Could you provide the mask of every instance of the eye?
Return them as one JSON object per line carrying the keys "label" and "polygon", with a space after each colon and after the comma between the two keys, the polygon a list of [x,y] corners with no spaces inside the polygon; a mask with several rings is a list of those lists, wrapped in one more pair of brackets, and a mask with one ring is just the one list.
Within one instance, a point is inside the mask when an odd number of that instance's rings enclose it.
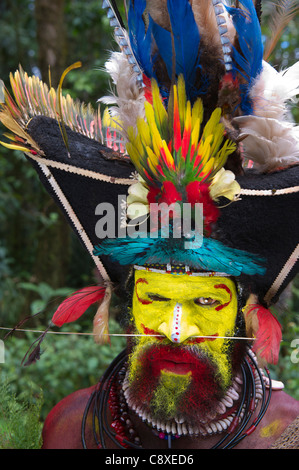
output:
{"label": "eye", "polygon": [[218,300],[211,298],[204,297],[201,297],[194,299],[194,303],[201,306],[214,306],[219,304],[220,303]]}
{"label": "eye", "polygon": [[170,300],[170,298],[168,298],[161,296],[158,294],[148,294],[148,297],[151,299],[149,300],[161,302],[166,302]]}

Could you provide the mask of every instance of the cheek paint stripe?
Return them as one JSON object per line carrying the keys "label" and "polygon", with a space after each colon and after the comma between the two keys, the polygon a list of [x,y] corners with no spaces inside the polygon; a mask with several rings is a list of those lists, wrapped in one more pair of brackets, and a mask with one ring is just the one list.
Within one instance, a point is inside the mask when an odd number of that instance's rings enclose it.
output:
{"label": "cheek paint stripe", "polygon": [[214,288],[218,289],[222,289],[226,290],[227,294],[228,292],[230,296],[230,300],[226,303],[220,305],[215,308],[216,312],[217,311],[221,310],[229,305],[232,299],[232,293],[230,289],[229,289],[227,285],[223,284],[218,284],[220,285],[215,285]]}
{"label": "cheek paint stripe", "polygon": [[164,339],[164,335],[162,335],[154,330],[147,327],[143,324],[141,324],[141,328],[143,329],[144,333],[144,335],[138,335],[141,336],[153,336],[158,337],[159,341],[160,340]]}
{"label": "cheek paint stripe", "polygon": [[179,343],[180,341],[181,326],[182,306],[181,304],[177,303],[174,308],[173,315],[173,323],[172,327],[171,340],[176,343]]}

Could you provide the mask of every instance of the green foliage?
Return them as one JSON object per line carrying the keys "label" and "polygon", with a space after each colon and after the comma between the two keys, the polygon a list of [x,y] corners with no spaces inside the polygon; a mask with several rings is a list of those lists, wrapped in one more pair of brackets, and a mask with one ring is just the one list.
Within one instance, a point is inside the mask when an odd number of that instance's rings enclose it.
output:
{"label": "green foliage", "polygon": [[36,284],[29,282],[22,282],[18,284],[19,288],[34,292],[40,297],[33,301],[30,306],[31,308],[31,314],[33,315],[46,309],[49,304],[51,300],[55,299],[60,296],[65,297],[69,296],[72,292],[72,289],[66,287],[64,288],[60,288],[54,289],[46,283],[42,282],[38,284]]}
{"label": "green foliage", "polygon": [[0,384],[0,395],[1,399],[0,408],[0,449],[37,449],[41,448],[42,442],[41,434],[42,428],[42,423],[40,420],[40,414],[43,397],[40,390],[38,395],[31,395],[28,401],[16,396],[12,391],[10,386],[7,382]]}
{"label": "green foliage", "polygon": [[283,340],[281,346],[278,365],[270,367],[271,377],[277,379],[284,383],[286,392],[293,397],[299,400],[299,381],[298,370],[299,352],[295,350],[298,346],[299,336],[299,276],[297,276],[292,285],[290,291],[287,295],[287,299],[281,310],[276,313],[279,320],[282,325]]}
{"label": "green foliage", "polygon": [[[41,310],[45,313],[30,322],[30,328],[45,330],[58,297],[63,298],[70,292],[93,283],[93,262],[73,235],[67,241],[63,239],[62,250],[68,253],[68,263],[64,282],[58,284],[54,282],[56,274],[62,270],[64,264],[59,256],[51,263],[53,273],[46,269],[42,273],[40,267],[57,255],[52,248],[63,238],[59,229],[60,219],[55,205],[46,194],[34,170],[22,154],[0,147],[0,326],[13,327],[20,319]],[[5,363],[0,365],[0,384],[9,383],[9,387],[2,385],[0,389],[0,448],[30,448],[32,442],[36,449],[40,443],[40,424],[38,420],[39,410],[41,422],[58,401],[68,394],[96,383],[109,363],[125,345],[125,338],[111,338],[111,345],[96,346],[91,336],[48,334],[42,345],[43,353],[39,361],[25,368],[20,364],[30,345],[38,338],[38,333],[19,333],[5,340]],[[69,92],[73,97],[91,103],[95,108],[97,99],[107,92],[109,81],[102,69],[109,50],[117,49],[113,41],[113,35],[100,0],[64,0],[67,43],[66,67],[77,61],[82,61],[82,68],[70,72],[63,83],[64,92]],[[9,88],[9,73],[16,71],[20,62],[27,73],[39,73],[38,62],[38,48],[34,10],[34,0],[1,0],[0,5],[0,77]],[[283,337],[279,365],[270,368],[272,377],[284,382],[287,393],[299,399],[298,363],[292,362],[292,341],[299,337],[299,283],[297,279],[286,307],[278,315],[283,327]],[[276,66],[285,68],[298,60],[298,38],[299,30],[297,17],[284,32],[280,42],[269,60]],[[89,332],[92,321],[92,312],[85,314],[82,320],[68,328],[64,326],[60,331],[72,330],[77,333]],[[269,35],[268,25],[271,14],[271,2],[267,1],[263,3],[263,33]],[[111,332],[121,332],[117,323],[111,319]],[[299,106],[293,109],[295,120],[299,122]],[[43,389],[44,400],[42,408],[38,398]]]}
{"label": "green foliage", "polygon": [[[5,363],[0,365],[0,383],[9,379],[11,390],[25,400],[30,400],[30,383],[33,394],[38,394],[40,389],[43,389],[44,402],[41,414],[43,420],[55,404],[64,397],[77,390],[96,384],[111,361],[126,346],[125,337],[111,337],[111,344],[99,345],[95,343],[92,336],[79,335],[84,331],[89,331],[85,326],[78,323],[65,326],[57,331],[61,332],[70,331],[78,334],[54,334],[48,333],[41,346],[42,355],[39,361],[26,367],[21,365],[22,361],[30,346],[38,337],[39,333],[26,333],[23,337],[11,336],[5,342]],[[121,332],[119,325],[111,318],[109,331],[117,333]]]}

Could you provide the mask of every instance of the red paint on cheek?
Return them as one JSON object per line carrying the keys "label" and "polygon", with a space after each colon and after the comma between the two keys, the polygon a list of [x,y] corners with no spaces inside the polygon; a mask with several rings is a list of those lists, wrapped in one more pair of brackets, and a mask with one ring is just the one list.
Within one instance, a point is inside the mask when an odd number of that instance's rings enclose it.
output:
{"label": "red paint on cheek", "polygon": [[147,305],[152,303],[152,301],[144,299],[141,299],[138,294],[137,287],[138,284],[140,283],[144,283],[148,284],[148,282],[147,280],[143,278],[139,278],[135,284],[135,291],[138,301],[144,305]]}
{"label": "red paint on cheek", "polygon": [[226,290],[227,294],[228,292],[230,296],[230,300],[226,303],[220,305],[215,308],[216,311],[218,311],[229,305],[232,299],[232,293],[230,289],[224,284],[218,284],[220,285],[216,285],[213,287],[217,289],[217,288]]}
{"label": "red paint on cheek", "polygon": [[144,324],[140,324],[141,328],[142,328],[145,335],[150,335],[157,336],[157,340],[163,340],[165,337],[158,332],[145,326]]}
{"label": "red paint on cheek", "polygon": [[195,344],[201,343],[207,341],[214,341],[219,335],[217,332],[216,334],[210,335],[208,336],[213,336],[213,338],[209,337],[197,338],[193,338],[191,341],[190,339],[190,343],[197,343]]}

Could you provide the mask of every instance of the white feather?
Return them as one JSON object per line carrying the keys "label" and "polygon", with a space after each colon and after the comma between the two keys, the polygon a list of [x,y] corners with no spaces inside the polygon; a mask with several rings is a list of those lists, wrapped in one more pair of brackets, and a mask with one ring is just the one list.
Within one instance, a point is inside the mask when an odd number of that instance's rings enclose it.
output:
{"label": "white feather", "polygon": [[296,102],[296,97],[299,93],[299,61],[287,69],[279,72],[269,64],[263,61],[263,69],[252,88],[250,95],[253,100],[254,106],[254,114],[257,116],[276,119],[285,119],[289,118],[289,106],[292,102]]}
{"label": "white feather", "polygon": [[112,289],[109,284],[106,288],[105,295],[103,300],[100,304],[93,320],[93,329],[94,339],[96,343],[103,344],[109,342],[109,310],[111,299],[112,293]]}
{"label": "white feather", "polygon": [[282,167],[286,167],[290,165],[299,163],[299,127],[292,124],[274,119],[255,116],[242,116],[234,119],[234,122],[239,126],[240,130],[239,138],[244,140],[242,141],[243,149],[243,156],[248,159],[254,162],[256,168],[263,172],[271,171]]}
{"label": "white feather", "polygon": [[99,101],[107,105],[116,105],[110,108],[110,115],[117,118],[118,123],[120,120],[123,130],[123,136],[125,139],[127,129],[131,126],[135,127],[138,116],[144,117],[144,91],[138,86],[137,77],[137,73],[133,71],[132,67],[125,56],[122,52],[113,52],[109,60],[105,63],[105,67],[111,78],[116,90],[111,95],[102,97]]}

